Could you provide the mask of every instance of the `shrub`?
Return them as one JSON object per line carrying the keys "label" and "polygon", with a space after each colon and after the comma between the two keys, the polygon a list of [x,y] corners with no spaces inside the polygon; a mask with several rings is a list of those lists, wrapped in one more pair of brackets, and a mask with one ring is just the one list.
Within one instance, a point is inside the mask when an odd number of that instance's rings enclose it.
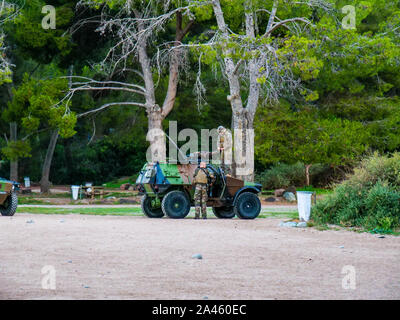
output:
{"label": "shrub", "polygon": [[376,153],[370,157],[363,160],[358,168],[354,169],[354,174],[349,176],[347,180],[336,186],[333,194],[328,195],[325,199],[320,202],[313,208],[312,214],[314,221],[321,224],[330,223],[346,226],[353,226],[362,227],[368,230],[378,229],[384,231],[390,231],[400,225],[400,154],[396,153],[391,156],[380,156]]}
{"label": "shrub", "polygon": [[[286,164],[282,163],[273,166],[269,169],[260,174],[256,178],[257,182],[261,183],[264,189],[271,190],[269,189],[286,188],[292,186],[302,187],[306,185],[305,167],[303,163],[299,162],[294,164]],[[327,166],[319,164],[314,164],[310,169],[310,177],[312,182],[314,177],[320,174],[327,169]]]}

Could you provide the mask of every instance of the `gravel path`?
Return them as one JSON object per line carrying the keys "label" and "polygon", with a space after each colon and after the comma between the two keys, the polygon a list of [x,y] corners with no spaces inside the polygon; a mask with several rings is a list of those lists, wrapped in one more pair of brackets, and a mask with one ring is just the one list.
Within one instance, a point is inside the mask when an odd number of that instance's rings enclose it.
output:
{"label": "gravel path", "polygon": [[[400,299],[400,238],[392,236],[379,238],[375,235],[345,231],[318,231],[312,228],[303,229],[278,227],[280,219],[271,218],[250,221],[238,220],[148,219],[144,217],[18,214],[13,217],[0,217],[0,299],[187,299],[300,299]],[[56,290],[42,290],[42,268],[46,266],[53,266],[56,273]],[[343,289],[343,271],[351,273],[355,272],[355,289]],[[193,254],[201,254],[203,259],[192,259]]]}

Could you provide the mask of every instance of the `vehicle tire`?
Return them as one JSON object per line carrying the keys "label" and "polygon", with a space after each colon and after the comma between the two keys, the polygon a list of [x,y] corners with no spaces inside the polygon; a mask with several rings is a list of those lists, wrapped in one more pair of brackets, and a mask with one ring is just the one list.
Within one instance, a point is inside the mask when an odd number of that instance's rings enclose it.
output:
{"label": "vehicle tire", "polygon": [[249,192],[245,192],[241,194],[240,194],[237,199],[235,203],[234,210],[238,218],[245,219],[253,219],[257,218],[261,210],[261,203],[257,195],[253,193]]}
{"label": "vehicle tire", "polygon": [[152,199],[146,195],[144,195],[141,199],[141,205],[142,211],[145,215],[146,216],[150,218],[161,218],[165,215],[164,214],[161,208],[152,208],[151,203],[151,201]]}
{"label": "vehicle tire", "polygon": [[214,214],[217,218],[224,219],[230,219],[234,217],[235,216],[234,207],[226,206],[222,207],[213,207],[212,209]]}
{"label": "vehicle tire", "polygon": [[11,194],[6,200],[3,205],[0,205],[0,212],[2,216],[13,216],[15,213],[17,209],[18,202],[18,198],[16,194],[17,193],[12,192]]}
{"label": "vehicle tire", "polygon": [[182,219],[186,217],[189,213],[190,209],[190,202],[187,196],[184,192],[180,191],[171,191],[163,198],[161,207],[164,214],[171,218],[176,219]]}

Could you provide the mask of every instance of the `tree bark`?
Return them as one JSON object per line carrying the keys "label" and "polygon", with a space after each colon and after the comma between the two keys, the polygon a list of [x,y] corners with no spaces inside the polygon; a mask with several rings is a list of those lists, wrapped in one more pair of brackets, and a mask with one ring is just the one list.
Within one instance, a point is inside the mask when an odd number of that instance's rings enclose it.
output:
{"label": "tree bark", "polygon": [[[18,181],[18,160],[11,160],[10,163],[10,180],[14,181]],[[10,138],[11,142],[16,142],[17,140],[17,123],[15,122],[11,122],[10,125]]]}
{"label": "tree bark", "polygon": [[[240,61],[236,65],[232,58],[230,58],[232,51],[227,45],[223,50],[225,54],[225,71],[229,84],[230,94],[227,98],[231,105],[232,111],[232,127],[234,138],[234,156],[232,168],[233,175],[241,179],[252,181],[254,180],[254,134],[253,125],[255,113],[258,104],[259,96],[259,85],[257,81],[258,75],[258,68],[256,59],[249,60],[249,81],[250,85],[247,105],[244,108],[241,96],[241,87],[239,78],[237,71]],[[229,42],[229,35],[219,0],[213,1],[213,9],[216,17],[218,28],[224,38]],[[246,7],[246,35],[250,38],[255,38],[254,14]]]}
{"label": "tree bark", "polygon": [[[179,56],[181,53],[179,48],[172,49],[169,60],[169,80],[167,92],[163,104],[162,108],[156,103],[155,94],[155,88],[153,79],[153,75],[151,67],[151,61],[147,53],[147,38],[143,37],[140,41],[138,53],[139,62],[141,66],[146,90],[145,96],[146,104],[146,110],[148,118],[148,130],[147,139],[150,143],[150,148],[147,154],[147,161],[152,162],[166,162],[166,138],[163,130],[162,121],[166,118],[173,108],[176,98],[179,76]],[[177,11],[176,24],[176,33],[174,46],[178,46],[188,32],[194,21],[190,21],[183,30],[182,25],[182,14]],[[143,31],[143,22],[139,22],[139,31]],[[141,14],[135,10],[136,17],[139,18]]]}
{"label": "tree bark", "polygon": [[150,150],[149,148],[150,153],[147,154],[147,162],[166,162],[166,145],[165,134],[163,130],[162,122],[164,118],[162,112],[160,108],[147,108],[148,124],[148,130],[147,139],[150,143]]}
{"label": "tree bark", "polygon": [[309,170],[312,165],[313,164],[309,164],[305,165],[305,167],[306,181],[306,185],[309,186],[310,184],[310,175]]}
{"label": "tree bark", "polygon": [[248,115],[248,110],[243,107],[240,113],[233,114],[233,118],[234,142],[234,148],[235,176],[241,179],[249,181],[254,181],[254,132],[252,122]]}
{"label": "tree bark", "polygon": [[45,160],[42,169],[42,177],[40,182],[41,192],[42,193],[48,193],[50,189],[51,184],[49,180],[51,166],[54,154],[54,152],[57,142],[59,134],[58,129],[55,129],[51,134],[50,140],[46,154]]}

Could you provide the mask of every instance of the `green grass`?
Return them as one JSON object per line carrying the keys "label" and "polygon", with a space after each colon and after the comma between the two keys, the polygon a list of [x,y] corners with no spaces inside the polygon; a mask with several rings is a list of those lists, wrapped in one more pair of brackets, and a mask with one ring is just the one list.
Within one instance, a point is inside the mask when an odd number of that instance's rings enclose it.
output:
{"label": "green grass", "polygon": [[52,203],[49,203],[49,202],[37,199],[24,197],[18,197],[18,204],[23,205],[48,205]]}
{"label": "green grass", "polygon": [[[300,187],[295,189],[298,191],[310,191],[318,193],[316,194],[319,195],[324,195],[332,193],[333,191],[329,189],[316,188],[312,187]],[[262,193],[262,195],[271,195],[273,196],[275,190],[263,190]]]}
{"label": "green grass", "polygon": [[283,212],[262,210],[259,216],[259,218],[280,218],[295,219],[299,217],[298,212],[296,211]]}
{"label": "green grass", "polygon": [[121,192],[110,192],[105,195],[104,198],[113,197],[118,198],[122,198],[133,197],[138,195],[138,192],[125,192],[127,193]]}
{"label": "green grass", "polygon": [[115,215],[120,216],[141,215],[142,213],[141,208],[75,208],[71,209],[63,208],[49,208],[27,207],[17,207],[17,213],[45,214],[70,214],[93,215]]}
{"label": "green grass", "polygon": [[329,189],[316,188],[312,187],[304,187],[302,188],[296,188],[297,191],[310,191],[315,192],[318,194],[316,195],[329,194],[333,192],[333,191]]}
{"label": "green grass", "polygon": [[61,193],[46,193],[48,194],[35,193],[19,195],[19,198],[27,198],[25,199],[34,198],[62,198],[71,197],[71,193],[69,192],[63,192]]}
{"label": "green grass", "polygon": [[120,179],[114,180],[110,182],[108,182],[102,185],[105,186],[107,188],[118,188],[123,184],[127,183],[134,184],[136,180],[137,176],[132,176],[132,177],[124,179]]}
{"label": "green grass", "polygon": [[[25,207],[18,207],[17,213],[44,214],[59,214],[63,215],[70,214],[93,215],[112,215],[121,216],[142,215],[141,207],[129,208],[84,208],[57,208]],[[297,211],[293,212],[271,212],[264,210],[260,214],[259,218],[281,218],[294,219],[298,217]],[[211,218],[213,215],[211,210],[209,207],[208,214]],[[194,213],[194,209],[192,207],[191,213]]]}

